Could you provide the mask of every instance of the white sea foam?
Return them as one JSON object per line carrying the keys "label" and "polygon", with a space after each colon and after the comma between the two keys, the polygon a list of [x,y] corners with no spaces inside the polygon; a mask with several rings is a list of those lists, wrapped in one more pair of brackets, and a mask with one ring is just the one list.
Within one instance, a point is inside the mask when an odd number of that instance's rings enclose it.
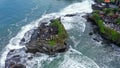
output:
{"label": "white sea foam", "polygon": [[3,53],[0,59],[1,59],[0,62],[1,68],[3,64],[4,67],[6,57],[9,51],[13,49],[19,49],[24,47],[26,46],[21,46],[20,43],[21,39],[23,38],[25,33],[30,30],[33,29],[33,28],[38,26],[38,21],[40,20],[37,20],[37,21],[33,23],[32,21],[32,23],[21,28],[21,31],[16,35],[18,36],[13,37],[9,42],[9,43],[5,48]]}
{"label": "white sea foam", "polygon": [[[54,13],[43,15],[42,18],[38,19],[39,20],[34,21],[31,23],[21,28],[21,30],[16,36],[11,39],[9,43],[5,48],[2,55],[1,56],[0,64],[1,68],[4,68],[5,62],[8,52],[12,49],[19,49],[25,47],[24,45],[20,45],[20,42],[23,37],[24,37],[25,33],[26,33],[30,30],[34,29],[34,28],[38,27],[40,21],[41,22],[50,22],[50,19],[58,18],[61,17],[63,25],[65,26],[65,29],[69,30],[75,27],[78,27],[75,29],[81,30],[83,33],[85,29],[85,19],[81,17],[83,15],[87,13],[91,13],[92,12],[91,5],[91,1],[87,0],[86,0],[80,3],[76,3],[69,6],[65,8],[58,13]],[[60,67],[63,68],[81,68],[79,67],[84,68],[95,68],[93,65],[93,67],[89,67],[87,66],[92,66],[91,62],[92,63],[97,66],[92,60],[88,59],[90,60],[90,65],[88,62],[88,65],[85,61],[86,57],[85,59],[83,58],[81,57],[77,57],[77,59],[76,59],[75,55],[74,57],[69,57],[71,56],[71,52],[67,52],[65,55],[65,60],[61,63]],[[43,60],[45,60],[49,57],[47,56],[42,56],[43,57],[39,57],[37,60],[37,58],[27,62],[27,66],[31,66],[29,65],[35,63],[33,62],[38,62],[39,64],[38,68],[39,67],[40,68],[41,66],[42,59]],[[65,17],[63,16],[67,14],[77,14],[77,16],[71,17]],[[25,40],[28,40],[29,41],[31,34],[26,37],[25,36]],[[65,63],[66,65],[64,66],[63,64]],[[79,53],[78,53],[78,54],[82,55]],[[80,59],[78,60],[77,60],[78,58]],[[82,60],[84,59],[84,61],[82,61]],[[82,62],[80,63],[81,60]],[[29,68],[31,67],[26,67]],[[95,67],[97,68],[99,67]]]}
{"label": "white sea foam", "polygon": [[85,56],[78,51],[72,48],[71,47],[69,51],[65,53],[64,57],[64,61],[63,61],[59,64],[59,68],[99,68],[99,66],[92,60],[86,56]]}
{"label": "white sea foam", "polygon": [[63,15],[68,14],[72,14],[85,13],[91,13],[92,11],[91,6],[93,2],[92,0],[85,0],[81,3],[76,3],[71,5],[67,7],[62,10],[61,9],[61,14],[65,14]]}
{"label": "white sea foam", "polygon": [[50,57],[48,55],[42,54],[41,56],[43,57],[37,57],[33,56],[35,57],[31,60],[28,60],[26,63],[26,67],[29,68],[42,68],[42,64],[44,60],[45,61]]}

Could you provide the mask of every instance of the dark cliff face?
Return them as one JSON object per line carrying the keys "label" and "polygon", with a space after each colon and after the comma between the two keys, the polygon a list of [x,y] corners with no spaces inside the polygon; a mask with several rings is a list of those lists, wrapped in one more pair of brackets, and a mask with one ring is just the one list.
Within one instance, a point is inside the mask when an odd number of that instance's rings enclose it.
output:
{"label": "dark cliff face", "polygon": [[26,48],[27,46],[27,51],[25,52],[34,53],[39,52],[47,54],[51,54],[49,55],[58,53],[63,52],[65,52],[67,49],[68,48],[66,44],[67,34],[66,30],[65,29],[60,20],[61,19],[53,19],[49,25],[46,24],[48,23],[41,23],[41,25],[35,30],[34,31],[34,32],[31,37],[31,40],[28,42]]}

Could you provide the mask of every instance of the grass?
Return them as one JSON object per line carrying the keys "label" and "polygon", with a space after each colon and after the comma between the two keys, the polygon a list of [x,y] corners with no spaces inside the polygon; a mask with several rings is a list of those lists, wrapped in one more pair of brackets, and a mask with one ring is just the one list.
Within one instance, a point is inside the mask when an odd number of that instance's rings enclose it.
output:
{"label": "grass", "polygon": [[49,43],[48,44],[52,46],[56,45],[56,41],[55,40],[51,40],[47,42]]}
{"label": "grass", "polygon": [[59,19],[55,19],[51,21],[50,26],[56,26],[58,28],[58,32],[57,37],[55,34],[54,39],[48,41],[49,45],[53,46],[57,44],[58,43],[62,45],[64,45],[64,42],[67,37],[67,33],[63,25]]}

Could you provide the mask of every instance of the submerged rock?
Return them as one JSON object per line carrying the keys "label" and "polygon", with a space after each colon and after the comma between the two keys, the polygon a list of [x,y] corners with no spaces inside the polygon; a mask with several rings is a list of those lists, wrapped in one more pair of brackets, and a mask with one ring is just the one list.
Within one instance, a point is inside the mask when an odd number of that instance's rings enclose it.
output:
{"label": "submerged rock", "polygon": [[41,23],[41,25],[35,30],[34,31],[31,37],[31,40],[28,42],[26,48],[27,46],[27,51],[25,52],[34,53],[39,52],[47,54],[51,54],[49,55],[58,53],[63,52],[65,52],[67,49],[68,48],[66,44],[67,34],[67,33],[63,25],[60,20],[61,19],[53,19],[49,25],[46,23]]}

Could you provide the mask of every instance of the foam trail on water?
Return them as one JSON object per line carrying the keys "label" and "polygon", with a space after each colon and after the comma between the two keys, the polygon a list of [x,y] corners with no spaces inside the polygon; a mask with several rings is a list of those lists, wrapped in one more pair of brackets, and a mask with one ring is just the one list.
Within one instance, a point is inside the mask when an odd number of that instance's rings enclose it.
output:
{"label": "foam trail on water", "polygon": [[[40,21],[41,22],[50,22],[51,19],[53,19],[61,17],[62,20],[63,18],[62,22],[65,27],[65,29],[69,30],[75,27],[80,27],[77,29],[82,30],[83,33],[85,29],[85,18],[84,20],[81,16],[87,13],[91,13],[92,11],[91,6],[91,2],[93,1],[84,0],[86,1],[84,1],[80,3],[76,3],[69,6],[63,9],[59,12],[57,13],[53,13],[44,15],[39,19],[35,21],[34,21],[31,23],[21,28],[21,31],[14,37],[10,40],[9,44],[5,47],[4,51],[1,56],[0,59],[1,59],[0,62],[0,67],[3,68],[4,68],[6,58],[9,51],[13,49],[19,49],[25,47],[25,45],[20,45],[20,42],[23,37],[24,37],[25,33],[26,33],[31,30],[37,27],[38,27]],[[67,14],[77,14],[77,16],[73,17],[65,17],[63,16]],[[30,34],[26,37],[24,38],[29,41],[31,34]],[[46,58],[40,58],[43,60],[47,58],[49,57],[45,56]],[[81,20],[82,22],[79,21]],[[41,59],[36,59],[39,60]],[[79,61],[74,61],[77,62]],[[84,8],[83,6],[84,4]],[[72,59],[71,61],[73,61]],[[82,65],[81,67],[83,67]],[[78,25],[75,25],[76,24]],[[80,28],[81,27],[83,28]],[[34,60],[33,61],[34,63]]]}

